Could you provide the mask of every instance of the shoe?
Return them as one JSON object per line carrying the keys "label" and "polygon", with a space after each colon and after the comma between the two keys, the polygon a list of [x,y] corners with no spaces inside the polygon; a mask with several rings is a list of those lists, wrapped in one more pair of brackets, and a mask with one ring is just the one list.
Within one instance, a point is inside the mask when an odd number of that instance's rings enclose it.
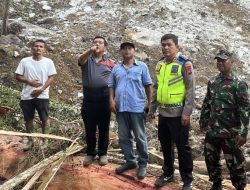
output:
{"label": "shoe", "polygon": [[146,167],[144,166],[139,166],[139,168],[137,174],[138,179],[144,179],[147,172],[146,171]]}
{"label": "shoe", "polygon": [[155,187],[161,187],[167,184],[168,183],[172,182],[173,180],[173,175],[169,176],[167,176],[163,174],[156,180],[155,185]]}
{"label": "shoe", "polygon": [[29,138],[27,143],[23,148],[24,151],[28,151],[29,150],[33,147],[34,143],[32,138]]}
{"label": "shoe", "polygon": [[107,155],[102,155],[101,157],[100,155],[99,161],[99,165],[103,166],[107,164],[108,164],[108,160]]}
{"label": "shoe", "polygon": [[84,159],[83,164],[84,166],[88,166],[88,165],[92,164],[93,160],[94,160],[94,156],[90,155],[86,155]]}
{"label": "shoe", "polygon": [[189,184],[184,184],[182,188],[182,190],[192,190],[192,186],[193,188],[192,183],[187,183]]}
{"label": "shoe", "polygon": [[120,174],[128,170],[133,169],[137,167],[136,163],[126,163],[124,164],[119,167],[115,169],[115,172],[118,174]]}
{"label": "shoe", "polygon": [[210,190],[222,190],[222,185],[221,181],[217,182],[214,182]]}

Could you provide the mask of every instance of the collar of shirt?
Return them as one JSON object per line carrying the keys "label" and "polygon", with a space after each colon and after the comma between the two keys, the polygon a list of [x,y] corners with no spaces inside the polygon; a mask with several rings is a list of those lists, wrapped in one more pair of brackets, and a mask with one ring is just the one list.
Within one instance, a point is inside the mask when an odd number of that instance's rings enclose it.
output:
{"label": "collar of shirt", "polygon": [[234,77],[234,73],[232,71],[228,74],[230,75],[223,75],[221,72],[219,75],[220,78],[223,79],[228,79],[232,80]]}
{"label": "collar of shirt", "polygon": [[165,57],[164,60],[164,62],[167,64],[174,63],[172,62],[177,61],[177,57],[178,57],[182,54],[179,52],[178,51],[175,57],[172,61],[167,61]]}
{"label": "collar of shirt", "polygon": [[166,60],[166,58],[164,59],[164,63],[167,64],[173,63],[173,62],[177,61],[177,57],[176,57],[171,61]]}
{"label": "collar of shirt", "polygon": [[[134,59],[134,61],[133,65],[139,66],[139,64],[138,60]],[[123,61],[120,62],[121,66],[123,65]]]}
{"label": "collar of shirt", "polygon": [[[108,59],[108,58],[106,54],[103,54],[102,58],[103,59],[98,62],[107,61]],[[96,61],[96,60],[94,56],[92,55],[91,54],[91,58],[95,63]]]}

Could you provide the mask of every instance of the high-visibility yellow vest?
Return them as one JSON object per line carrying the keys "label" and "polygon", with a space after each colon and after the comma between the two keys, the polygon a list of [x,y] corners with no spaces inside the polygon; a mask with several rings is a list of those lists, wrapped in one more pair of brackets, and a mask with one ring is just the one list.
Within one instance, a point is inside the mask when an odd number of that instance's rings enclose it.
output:
{"label": "high-visibility yellow vest", "polygon": [[156,68],[157,80],[158,84],[157,93],[157,100],[161,107],[164,108],[173,108],[182,107],[185,97],[186,89],[184,81],[182,71],[183,73],[183,65],[188,60],[181,59],[181,61],[180,62],[177,58],[174,62],[166,64],[163,60],[157,63]]}

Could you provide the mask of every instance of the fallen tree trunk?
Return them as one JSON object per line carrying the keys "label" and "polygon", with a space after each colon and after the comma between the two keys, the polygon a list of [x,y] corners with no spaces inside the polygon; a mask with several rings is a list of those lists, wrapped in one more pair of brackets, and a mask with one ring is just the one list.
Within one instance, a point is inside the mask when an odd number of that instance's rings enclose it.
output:
{"label": "fallen tree trunk", "polygon": [[12,190],[12,189],[20,184],[27,179],[28,179],[36,173],[37,171],[42,170],[54,162],[57,161],[65,155],[65,153],[68,155],[74,154],[82,149],[82,146],[75,144],[72,148],[73,151],[70,151],[69,153],[69,148],[64,152],[65,151],[61,151],[40,162],[23,172],[11,179],[6,182],[0,186],[0,189],[8,190]]}
{"label": "fallen tree trunk", "polygon": [[250,157],[247,157],[246,160],[246,171],[250,171]]}
{"label": "fallen tree trunk", "polygon": [[18,132],[10,131],[0,130],[0,135],[7,135],[22,136],[37,137],[47,138],[61,140],[69,141],[73,142],[74,141],[68,138],[54,135],[47,134],[37,133],[26,133]]}
{"label": "fallen tree trunk", "polygon": [[23,190],[28,190],[33,186],[36,181],[42,174],[45,170],[47,168],[42,168],[42,169],[36,172],[33,176],[28,182],[22,189]]}
{"label": "fallen tree trunk", "polygon": [[79,151],[79,145],[74,145],[74,143],[75,143],[77,139],[76,139],[60,158],[55,164],[54,162],[54,165],[52,169],[51,169],[52,171],[45,179],[41,185],[39,186],[38,190],[45,190],[57,172],[63,163],[66,158],[70,155],[74,153]]}
{"label": "fallen tree trunk", "polygon": [[[206,166],[205,161],[193,161],[194,168],[193,169],[194,172],[200,174],[204,175],[208,175],[207,169]],[[152,163],[156,163],[160,165],[163,165],[164,159],[163,161],[163,157],[156,152],[154,151],[150,151],[150,150],[148,151],[149,157],[149,162]],[[225,160],[223,160],[225,159],[221,160],[222,170],[224,173],[228,173],[228,171]],[[250,159],[248,156],[246,159],[246,170],[249,171],[250,171]],[[179,169],[178,161],[176,158],[174,165],[176,169]]]}
{"label": "fallen tree trunk", "polygon": [[[204,175],[208,175],[207,169],[206,166],[205,161],[194,161],[194,169],[193,169],[196,173]],[[221,159],[222,171],[224,174],[228,174],[229,172],[227,168],[225,160],[223,159],[222,161]],[[246,171],[250,171],[250,159],[248,156],[246,159]]]}

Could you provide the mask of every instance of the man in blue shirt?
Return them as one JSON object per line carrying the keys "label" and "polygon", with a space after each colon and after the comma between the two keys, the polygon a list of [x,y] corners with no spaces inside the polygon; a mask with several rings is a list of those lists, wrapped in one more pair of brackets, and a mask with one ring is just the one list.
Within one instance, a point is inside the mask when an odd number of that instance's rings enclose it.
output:
{"label": "man in blue shirt", "polygon": [[[126,163],[122,165],[115,170],[117,174],[123,173],[124,171],[135,168],[137,167],[136,158],[133,152],[133,137],[132,132],[133,132],[136,143],[137,150],[138,154],[138,162],[139,168],[137,174],[138,179],[143,179],[146,174],[146,166],[148,161],[147,142],[146,134],[145,129],[145,124],[144,111],[147,110],[150,105],[152,93],[152,82],[147,65],[143,62],[135,60],[134,56],[135,52],[135,48],[134,44],[129,42],[121,43],[120,50],[121,54],[123,58],[123,61],[116,65],[113,69],[110,76],[108,84],[110,95],[110,103],[111,111],[115,113],[117,118],[118,125],[118,129],[119,143],[121,148],[123,152]],[[147,106],[145,103],[147,96]]]}

